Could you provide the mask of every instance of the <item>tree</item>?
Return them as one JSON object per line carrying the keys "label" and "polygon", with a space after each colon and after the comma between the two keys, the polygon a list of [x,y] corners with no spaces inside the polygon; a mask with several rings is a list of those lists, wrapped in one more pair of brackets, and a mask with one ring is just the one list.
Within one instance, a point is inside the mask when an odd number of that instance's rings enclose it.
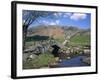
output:
{"label": "tree", "polygon": [[37,21],[37,23],[39,18],[43,18],[48,16],[52,14],[53,12],[39,11],[27,10],[23,10],[23,51],[25,48],[25,44],[27,32],[28,28],[33,22]]}

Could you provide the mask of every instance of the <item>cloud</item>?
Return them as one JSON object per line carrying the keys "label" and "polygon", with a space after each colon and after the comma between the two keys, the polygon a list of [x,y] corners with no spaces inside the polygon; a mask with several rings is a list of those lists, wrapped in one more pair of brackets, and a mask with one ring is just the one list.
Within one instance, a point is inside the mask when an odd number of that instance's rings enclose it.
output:
{"label": "cloud", "polygon": [[50,21],[46,20],[48,21],[44,20],[41,22],[45,25],[59,25],[60,21],[61,20]]}
{"label": "cloud", "polygon": [[78,20],[82,20],[86,18],[87,16],[87,14],[83,13],[74,13],[70,12],[62,13],[64,12],[61,12],[57,13],[52,14],[57,18],[61,18],[61,17],[65,18],[69,18],[69,19],[77,21]]}
{"label": "cloud", "polygon": [[61,20],[56,20],[48,23],[50,24],[48,25],[59,25],[60,21]]}
{"label": "cloud", "polygon": [[49,25],[55,25],[55,22],[50,22]]}
{"label": "cloud", "polygon": [[65,17],[69,17],[73,14],[71,13],[65,13],[64,12],[63,17],[67,18]]}
{"label": "cloud", "polygon": [[68,18],[68,19],[76,21],[86,19],[87,15],[88,14],[82,13],[76,13],[68,12],[64,13],[60,12],[59,13],[55,13],[52,15],[56,17],[57,18],[53,20],[53,19],[46,20],[48,19],[41,20],[41,24],[48,25],[59,25],[61,20],[61,18]]}
{"label": "cloud", "polygon": [[57,16],[57,13],[52,14],[55,16]]}
{"label": "cloud", "polygon": [[60,23],[60,20],[57,20],[55,21],[57,25]]}
{"label": "cloud", "polygon": [[61,12],[57,13],[59,12],[53,14],[56,18],[61,17],[63,13]]}
{"label": "cloud", "polygon": [[79,20],[86,19],[87,15],[83,13],[73,13],[70,17],[70,19],[78,21],[76,20]]}
{"label": "cloud", "polygon": [[56,18],[63,17],[68,17],[72,15],[72,13],[67,12],[69,13],[58,12],[53,14]]}
{"label": "cloud", "polygon": [[48,24],[48,21],[44,20],[43,21],[42,20],[43,24]]}

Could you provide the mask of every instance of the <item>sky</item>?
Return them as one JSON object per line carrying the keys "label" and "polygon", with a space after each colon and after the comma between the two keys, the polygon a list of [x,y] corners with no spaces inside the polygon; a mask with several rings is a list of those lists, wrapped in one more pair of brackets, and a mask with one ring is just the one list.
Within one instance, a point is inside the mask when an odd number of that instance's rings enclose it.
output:
{"label": "sky", "polygon": [[91,14],[87,13],[83,13],[69,12],[54,12],[54,13],[45,17],[37,18],[37,20],[33,22],[30,26],[31,27],[37,26],[40,25],[46,25],[44,26],[52,25],[67,26],[71,26],[78,27],[83,29],[87,29],[91,27]]}

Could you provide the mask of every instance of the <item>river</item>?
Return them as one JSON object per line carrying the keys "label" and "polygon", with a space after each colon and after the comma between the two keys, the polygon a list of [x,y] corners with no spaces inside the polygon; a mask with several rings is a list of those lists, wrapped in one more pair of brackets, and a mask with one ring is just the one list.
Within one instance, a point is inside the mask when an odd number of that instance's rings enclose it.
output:
{"label": "river", "polygon": [[81,60],[87,56],[84,56],[80,55],[82,56],[77,56],[72,58],[68,60],[66,60],[66,59],[61,61],[58,65],[60,67],[71,67],[84,66],[89,66],[89,64],[82,62],[83,61]]}

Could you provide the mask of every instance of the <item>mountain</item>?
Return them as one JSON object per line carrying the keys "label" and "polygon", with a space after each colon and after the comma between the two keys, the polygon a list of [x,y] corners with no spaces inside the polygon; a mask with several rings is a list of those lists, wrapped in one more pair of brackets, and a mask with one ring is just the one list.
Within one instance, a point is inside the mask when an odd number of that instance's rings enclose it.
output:
{"label": "mountain", "polygon": [[47,36],[51,37],[55,39],[64,38],[64,31],[61,27],[57,26],[53,25],[55,26],[51,26],[51,25],[47,27],[45,26],[41,26],[40,28],[40,26],[33,28],[29,29],[28,32],[27,36],[32,36],[36,35],[43,36]]}
{"label": "mountain", "polygon": [[47,36],[47,37],[56,39],[61,41],[61,42],[65,40],[66,39],[74,37],[75,38],[71,39],[71,41],[75,41],[73,40],[79,41],[77,40],[79,36],[80,37],[82,37],[80,39],[84,37],[87,39],[89,38],[86,38],[90,36],[90,29],[81,29],[77,27],[71,26],[62,26],[54,25],[50,26],[52,25],[44,26],[43,25],[41,26],[33,27],[29,29],[28,28],[28,32],[27,36],[36,36],[34,35],[43,36]]}

